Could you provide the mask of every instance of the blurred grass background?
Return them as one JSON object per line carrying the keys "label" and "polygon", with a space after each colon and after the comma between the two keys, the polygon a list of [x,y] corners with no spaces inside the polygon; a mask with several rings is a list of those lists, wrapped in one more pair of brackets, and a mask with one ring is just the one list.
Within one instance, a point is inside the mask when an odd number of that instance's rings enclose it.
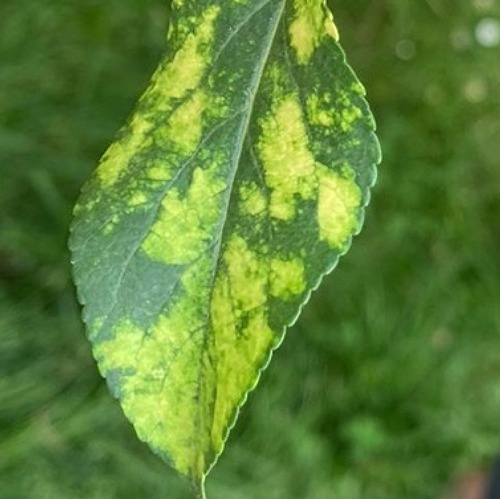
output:
{"label": "blurred grass background", "polygon": [[[366,85],[379,127],[385,157],[364,230],[345,259],[312,299],[243,410],[223,456],[208,481],[208,491],[214,498],[235,499],[437,499],[452,476],[464,470],[485,465],[500,449],[500,366],[498,355],[500,324],[500,47],[498,38],[500,5],[493,0],[461,1],[337,0],[332,4],[350,62]],[[96,371],[80,322],[69,271],[66,241],[72,206],[81,186],[133,106],[158,61],[165,41],[166,0],[36,0],[0,2],[0,499],[30,499],[189,498],[187,487],[138,441]]]}

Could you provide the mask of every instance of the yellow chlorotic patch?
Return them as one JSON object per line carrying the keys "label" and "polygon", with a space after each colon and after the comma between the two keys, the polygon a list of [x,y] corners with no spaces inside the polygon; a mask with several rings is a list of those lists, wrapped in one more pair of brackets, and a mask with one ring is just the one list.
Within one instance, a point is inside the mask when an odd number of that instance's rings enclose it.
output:
{"label": "yellow chlorotic patch", "polygon": [[200,140],[202,135],[203,119],[202,121],[204,107],[206,103],[206,94],[201,91],[197,91],[179,107],[175,111],[170,117],[166,129],[161,131],[162,136],[173,143],[179,151],[184,154],[188,154],[194,151]]}
{"label": "yellow chlorotic patch", "polygon": [[196,30],[188,35],[182,46],[177,52],[171,62],[157,72],[154,77],[152,86],[146,93],[156,94],[160,97],[162,102],[167,102],[171,99],[178,99],[184,97],[187,92],[197,87],[210,62],[210,46],[212,42],[215,22],[220,12],[220,7],[213,5],[205,10],[199,19]]}
{"label": "yellow chlorotic patch", "polygon": [[[211,267],[209,258],[202,259],[185,273],[182,280],[182,290],[166,313],[160,316],[156,324],[146,331],[126,321],[117,325],[113,332],[114,338],[95,344],[95,354],[104,375],[111,372],[118,372],[122,376],[120,397],[126,415],[132,421],[139,436],[153,447],[172,456],[175,465],[182,474],[200,477],[206,470],[205,456],[210,448],[210,427],[202,428],[210,418],[211,392],[209,388],[215,383],[215,375],[203,351],[204,326],[206,321],[203,305],[207,301]],[[204,379],[199,378],[201,369],[204,374]]]}
{"label": "yellow chlorotic patch", "polygon": [[311,94],[307,99],[307,112],[309,120],[312,124],[317,125],[328,127],[332,126],[334,123],[334,114],[331,104],[329,104],[326,107],[316,94]]}
{"label": "yellow chlorotic patch", "polygon": [[[229,107],[227,98],[224,96],[214,94],[210,96],[210,105],[207,109],[207,111],[211,117],[216,118],[221,118],[227,116],[230,111],[230,107]],[[213,86],[213,82],[209,82],[209,87]]]}
{"label": "yellow chlorotic patch", "polygon": [[205,343],[207,319],[203,308],[208,296],[211,267],[209,258],[201,258],[183,274],[181,291],[173,301],[172,305],[147,332],[126,321],[120,324],[113,330],[114,338],[96,344],[95,351],[103,373],[118,372],[121,376],[121,401],[126,415],[132,421],[139,436],[153,447],[172,456],[176,468],[186,476],[200,477],[206,472],[207,464],[205,460],[211,449],[221,450],[226,431],[234,415],[235,407],[242,402],[241,397],[255,384],[258,373],[255,367],[263,362],[276,337],[268,325],[265,304],[266,266],[241,237],[233,236],[223,256],[226,270],[216,279],[210,308],[211,339]]}
{"label": "yellow chlorotic patch", "polygon": [[366,95],[366,91],[363,85],[358,81],[356,81],[351,84],[351,91],[359,95],[364,96]]}
{"label": "yellow chlorotic patch", "polygon": [[359,108],[352,105],[349,97],[345,94],[338,98],[336,104],[331,103],[331,95],[327,94],[321,98],[315,94],[311,94],[307,99],[307,113],[309,121],[313,124],[328,127],[336,125],[344,132],[347,133],[351,131],[356,121],[362,117],[362,112]]}
{"label": "yellow chlorotic patch", "polygon": [[172,167],[167,162],[169,157],[166,157],[161,160],[152,161],[148,166],[146,173],[149,180],[164,182],[168,182],[172,177]]}
{"label": "yellow chlorotic patch", "polygon": [[104,155],[96,171],[98,177],[103,187],[106,188],[114,184],[118,179],[122,172],[126,170],[132,157],[152,143],[152,139],[147,136],[153,124],[140,115],[135,115],[132,119],[130,123],[125,129],[125,137],[113,143],[108,149]]}
{"label": "yellow chlorotic patch", "polygon": [[228,242],[223,258],[226,265],[231,295],[233,300],[234,310],[240,313],[255,309],[260,306],[264,305],[266,301],[266,294],[265,289],[267,281],[267,261],[263,256],[259,256],[256,252],[250,249],[244,239],[235,235]]}
{"label": "yellow chlorotic patch", "polygon": [[262,364],[275,340],[275,335],[268,324],[266,301],[266,289],[268,278],[268,260],[251,249],[243,238],[236,235],[231,237],[223,256],[225,267],[221,269],[215,283],[211,304],[211,317],[212,321],[214,358],[216,358],[217,388],[213,418],[212,437],[215,449],[221,450],[225,433],[232,421],[235,409],[242,401],[242,396],[255,384],[258,374],[257,368]]}
{"label": "yellow chlorotic patch", "polygon": [[240,209],[242,214],[255,216],[264,213],[266,209],[266,199],[256,183],[248,182],[241,186],[239,191],[240,201]]}
{"label": "yellow chlorotic patch", "polygon": [[130,198],[128,204],[132,207],[143,205],[148,201],[147,195],[143,192],[134,192]]}
{"label": "yellow chlorotic patch", "polygon": [[353,125],[358,119],[362,117],[362,113],[360,109],[356,107],[350,107],[342,110],[340,114],[340,124],[342,131],[346,133],[352,131]]}
{"label": "yellow chlorotic patch", "polygon": [[163,200],[158,219],[152,227],[150,233],[143,243],[142,248],[152,259],[169,264],[187,264],[191,262],[206,250],[214,235],[215,229],[220,213],[221,194],[227,185],[217,174],[219,166],[216,164],[206,169],[199,167],[194,170],[191,182],[185,195],[181,195],[177,189],[173,188],[169,191]]}
{"label": "yellow chlorotic patch", "polygon": [[322,40],[325,36],[329,36],[338,41],[338,32],[333,20],[333,16],[327,8],[325,4],[324,0],[294,0],[294,18],[289,27],[289,32],[291,39],[291,44],[296,53],[299,64],[307,64],[314,51],[320,44]]}
{"label": "yellow chlorotic patch", "polygon": [[257,147],[264,169],[266,183],[271,191],[270,204],[270,213],[272,217],[285,221],[289,221],[294,218],[297,197],[304,199],[309,199],[313,196],[316,185],[315,170],[315,159],[308,146],[308,139],[299,102],[296,96],[289,95],[278,100],[267,117],[260,122],[262,132]]}
{"label": "yellow chlorotic patch", "polygon": [[277,93],[284,94],[280,89],[284,88],[286,84],[287,80],[287,74],[284,70],[283,66],[278,63],[272,63],[266,70],[266,76],[269,80],[274,90],[274,93],[277,94]]}
{"label": "yellow chlorotic patch", "polygon": [[104,375],[109,371],[119,369],[125,369],[130,368],[130,352],[136,352],[141,344],[143,336],[143,331],[127,320],[118,323],[115,329],[115,337],[111,340],[106,340],[95,344],[94,351],[95,356]]}
{"label": "yellow chlorotic patch", "polygon": [[108,235],[112,233],[116,226],[120,218],[117,214],[114,214],[106,223],[102,229],[102,234],[104,235]]}
{"label": "yellow chlorotic patch", "polygon": [[342,176],[336,172],[330,171],[324,166],[319,172],[319,188],[318,211],[317,215],[320,234],[320,238],[325,241],[333,248],[341,249],[347,240],[355,231],[358,224],[358,213],[362,203],[362,194],[360,189],[356,183],[353,174],[348,177]]}
{"label": "yellow chlorotic patch", "polygon": [[303,292],[305,288],[306,284],[304,273],[304,265],[302,259],[295,258],[290,260],[276,259],[272,259],[270,265],[270,291],[273,296],[286,300]]}
{"label": "yellow chlorotic patch", "polygon": [[[142,413],[141,406],[143,397],[150,400],[152,406],[155,400],[158,407],[155,417],[143,422],[145,436],[153,428],[161,426],[161,431],[155,432],[150,440],[152,446],[167,451],[175,458],[175,465],[184,475],[201,476],[206,469],[204,457],[209,449],[210,432],[201,427],[203,421],[209,418],[210,401],[205,398],[211,393],[200,386],[200,371],[203,370],[205,378],[213,385],[215,379],[210,373],[210,365],[199,366],[203,361],[203,345],[205,318],[203,307],[208,295],[207,287],[210,277],[210,258],[203,258],[185,273],[182,279],[183,291],[165,315],[161,316],[151,332],[151,339],[148,350],[143,346],[140,356],[147,362],[151,356],[159,355],[158,367],[144,365],[143,376],[137,378],[137,399],[130,404],[138,413]],[[157,389],[145,394],[140,394],[142,383],[148,383],[147,374],[150,369],[162,374],[157,383]]]}
{"label": "yellow chlorotic patch", "polygon": [[[127,416],[133,423],[140,438],[148,442],[152,447],[167,453],[173,457],[175,466],[184,474],[192,474],[193,463],[197,462],[197,455],[203,455],[207,448],[202,448],[203,433],[198,429],[199,414],[204,408],[200,400],[199,404],[194,402],[198,389],[198,370],[201,347],[201,339],[188,334],[190,330],[183,329],[185,341],[168,350],[155,336],[155,331],[144,340],[139,350],[131,350],[139,355],[128,355],[132,359],[136,359],[132,367],[133,373],[124,377],[122,392],[122,405]],[[166,324],[162,324],[163,332],[175,334],[175,317]],[[186,326],[185,321],[181,321],[180,326]]]}
{"label": "yellow chlorotic patch", "polygon": [[[217,388],[213,415],[212,434],[213,447],[218,451],[222,450],[224,439],[229,426],[234,418],[235,410],[242,402],[243,394],[247,393],[256,383],[258,374],[257,368],[262,365],[270,349],[275,341],[275,335],[268,324],[266,308],[261,307],[244,315],[244,321],[241,316],[242,312],[235,303],[231,281],[239,281],[239,277],[235,278],[230,274],[219,276],[215,283],[211,306],[214,356],[217,360],[216,364]],[[248,306],[243,307],[248,310]]]}

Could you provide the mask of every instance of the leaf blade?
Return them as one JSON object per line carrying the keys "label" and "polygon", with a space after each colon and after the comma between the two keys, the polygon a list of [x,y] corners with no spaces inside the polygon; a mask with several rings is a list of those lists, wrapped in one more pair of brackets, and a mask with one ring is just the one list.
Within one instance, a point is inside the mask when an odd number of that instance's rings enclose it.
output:
{"label": "leaf blade", "polygon": [[104,156],[76,206],[71,241],[76,281],[93,350],[101,371],[141,439],[202,489],[204,478],[220,453],[238,411],[282,337],[324,275],[331,270],[359,230],[380,154],[362,87],[345,62],[331,16],[321,1],[294,0],[232,1],[222,10],[216,1],[174,1],[168,51],[130,121]]}

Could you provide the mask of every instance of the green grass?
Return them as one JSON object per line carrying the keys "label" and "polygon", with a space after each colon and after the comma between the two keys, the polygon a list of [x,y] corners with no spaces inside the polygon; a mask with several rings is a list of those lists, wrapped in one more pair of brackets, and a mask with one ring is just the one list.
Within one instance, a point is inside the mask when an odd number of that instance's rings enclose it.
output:
{"label": "green grass", "polygon": [[[339,0],[334,3],[336,17],[350,61],[366,84],[377,119],[385,157],[364,228],[349,253],[312,299],[245,406],[225,452],[207,485],[212,497],[228,499],[402,499],[435,499],[455,472],[487,463],[500,449],[500,366],[497,360],[500,328],[500,167],[500,83],[499,48],[484,48],[474,39],[474,28],[483,16],[500,16],[500,8],[493,2],[460,3],[448,1]],[[130,110],[159,58],[164,43],[166,8],[164,0],[125,0],[64,2],[60,0],[17,1],[1,3],[0,87],[0,499],[134,499],[140,497],[188,499],[188,487],[139,442],[98,375],[81,326],[70,278],[66,241],[71,209],[80,187]]]}

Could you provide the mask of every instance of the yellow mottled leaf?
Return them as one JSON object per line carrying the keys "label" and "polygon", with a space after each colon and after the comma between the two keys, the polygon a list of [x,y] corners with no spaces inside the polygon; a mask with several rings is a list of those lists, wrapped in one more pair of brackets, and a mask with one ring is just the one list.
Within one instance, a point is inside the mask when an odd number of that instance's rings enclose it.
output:
{"label": "yellow mottled leaf", "polygon": [[347,249],[353,236],[359,231],[380,156],[373,120],[364,97],[364,90],[345,61],[331,13],[322,0],[174,0],[166,52],[136,108],[84,188],[76,207],[70,243],[76,282],[89,337],[100,370],[140,438],[191,482],[199,497],[204,497],[204,479],[220,454],[239,409],[283,337],[286,328],[294,322],[311,293]]}

